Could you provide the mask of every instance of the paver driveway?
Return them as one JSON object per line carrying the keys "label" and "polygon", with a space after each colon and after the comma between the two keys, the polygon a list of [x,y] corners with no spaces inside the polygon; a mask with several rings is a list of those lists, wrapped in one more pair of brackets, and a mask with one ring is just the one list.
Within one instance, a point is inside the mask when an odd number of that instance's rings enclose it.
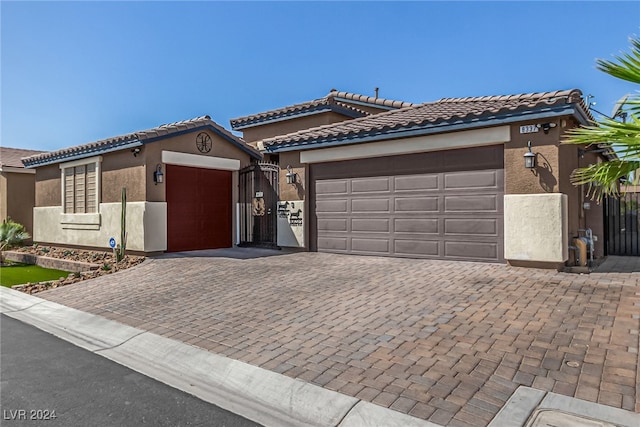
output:
{"label": "paver driveway", "polygon": [[640,273],[579,275],[490,264],[383,258],[311,253],[296,253],[252,259],[193,256],[155,258],[129,270],[41,293],[41,297],[172,338],[428,420],[450,426],[485,426],[520,384],[639,412],[638,357],[640,318]]}

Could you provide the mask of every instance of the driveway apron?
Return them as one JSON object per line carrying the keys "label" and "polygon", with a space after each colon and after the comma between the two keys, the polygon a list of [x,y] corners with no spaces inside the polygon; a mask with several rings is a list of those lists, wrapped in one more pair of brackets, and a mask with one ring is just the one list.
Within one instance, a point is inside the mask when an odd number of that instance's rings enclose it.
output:
{"label": "driveway apron", "polygon": [[132,269],[40,293],[40,297],[180,341],[442,425],[459,426],[486,426],[520,385],[639,412],[638,359],[640,321],[640,276],[636,273],[595,273],[583,275],[510,267],[498,264],[400,259],[301,252],[246,259],[195,254],[151,259]]}

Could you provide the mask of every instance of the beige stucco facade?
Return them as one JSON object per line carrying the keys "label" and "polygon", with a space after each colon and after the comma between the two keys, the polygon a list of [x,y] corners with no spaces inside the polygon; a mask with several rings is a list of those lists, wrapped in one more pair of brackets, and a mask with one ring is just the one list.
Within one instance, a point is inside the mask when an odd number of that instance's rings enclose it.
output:
{"label": "beige stucco facade", "polygon": [[559,193],[539,193],[535,194],[508,194],[504,196],[504,223],[505,259],[515,262],[524,262],[547,263],[551,266],[558,267],[568,260],[568,232],[567,195]]}

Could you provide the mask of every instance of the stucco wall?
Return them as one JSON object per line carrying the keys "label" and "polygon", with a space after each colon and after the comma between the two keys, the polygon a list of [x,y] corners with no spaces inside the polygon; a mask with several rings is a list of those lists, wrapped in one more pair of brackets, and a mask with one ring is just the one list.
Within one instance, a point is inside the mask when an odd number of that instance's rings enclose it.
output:
{"label": "stucco wall", "polygon": [[[212,138],[212,147],[210,153],[201,153],[197,148],[195,143],[197,135],[201,132],[195,132],[177,136],[145,145],[141,148],[141,152],[138,156],[143,158],[145,163],[146,195],[146,201],[166,201],[165,184],[156,184],[153,179],[153,173],[158,165],[161,165],[163,173],[166,173],[166,169],[162,163],[162,151],[172,151],[210,157],[216,157],[240,160],[240,169],[250,164],[251,158],[248,154],[225,139],[210,131],[204,131]],[[170,179],[167,175],[164,179]],[[238,198],[234,197],[234,203]]]}
{"label": "stucco wall", "polygon": [[121,198],[121,189],[126,186],[127,192],[127,200],[132,202],[145,201],[145,175],[144,160],[140,154],[136,156],[128,149],[102,155],[101,172],[101,203],[113,203],[120,202]]}
{"label": "stucco wall", "polygon": [[564,263],[568,258],[568,236],[567,195],[558,193],[538,194],[504,195],[504,221],[505,259],[519,261],[550,263]]}
{"label": "stucco wall", "polygon": [[0,173],[0,221],[4,221],[7,217],[7,180],[6,173],[2,172],[4,173]]}
{"label": "stucco wall", "polygon": [[294,132],[300,130],[347,120],[352,118],[330,111],[277,122],[249,128],[241,130],[243,134],[243,139],[249,143],[278,135],[282,135]]}
{"label": "stucco wall", "polygon": [[36,187],[35,194],[36,200],[35,207],[60,206],[62,202],[61,197],[61,172],[58,164],[36,167]]}
{"label": "stucco wall", "polygon": [[[300,152],[285,152],[280,154],[280,167],[279,182],[280,200],[286,201],[305,200],[306,198],[305,194],[307,189],[305,171],[305,165],[300,163]],[[286,168],[290,165],[292,172],[297,174],[295,184],[287,184],[286,176],[288,172]]]}
{"label": "stucco wall", "polygon": [[[541,130],[535,133],[525,134],[520,134],[520,126],[530,122],[524,122],[511,126],[511,141],[505,144],[504,156],[505,172],[505,194],[514,194],[554,193],[560,191],[559,183],[560,179],[558,144],[560,133],[559,126],[551,129],[547,135]],[[527,170],[524,166],[524,155],[527,151],[527,141],[531,141],[532,150],[537,156],[537,164],[535,169]],[[531,124],[535,124],[540,121],[532,121]]]}
{"label": "stucco wall", "polygon": [[0,222],[8,217],[24,226],[31,235],[33,231],[33,208],[35,204],[35,174],[27,173],[17,173],[3,172],[2,175],[6,186],[5,189],[0,188],[4,205],[5,199],[4,195],[6,195],[6,205],[4,215],[0,212]]}
{"label": "stucco wall", "polygon": [[[87,225],[78,223],[72,224],[62,222],[65,217],[62,213],[62,207],[38,207],[34,209],[34,241],[43,243],[85,246],[109,249],[109,238],[114,237],[120,244],[120,225],[121,203],[101,203],[99,214],[86,214],[92,217],[96,216],[99,220],[99,226],[92,229]],[[127,230],[127,249],[132,251],[149,252],[166,251],[166,203],[134,202],[128,202],[126,226]],[[73,217],[84,216],[80,214]]]}

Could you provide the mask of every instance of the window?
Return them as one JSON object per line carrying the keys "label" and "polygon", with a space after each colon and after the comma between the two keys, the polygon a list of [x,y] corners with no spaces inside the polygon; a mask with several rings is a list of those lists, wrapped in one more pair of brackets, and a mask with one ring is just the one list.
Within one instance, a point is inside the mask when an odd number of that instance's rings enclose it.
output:
{"label": "window", "polygon": [[79,164],[79,162],[72,162],[61,166],[63,183],[63,193],[62,200],[65,214],[93,213],[98,213],[99,163],[100,159],[93,158]]}

